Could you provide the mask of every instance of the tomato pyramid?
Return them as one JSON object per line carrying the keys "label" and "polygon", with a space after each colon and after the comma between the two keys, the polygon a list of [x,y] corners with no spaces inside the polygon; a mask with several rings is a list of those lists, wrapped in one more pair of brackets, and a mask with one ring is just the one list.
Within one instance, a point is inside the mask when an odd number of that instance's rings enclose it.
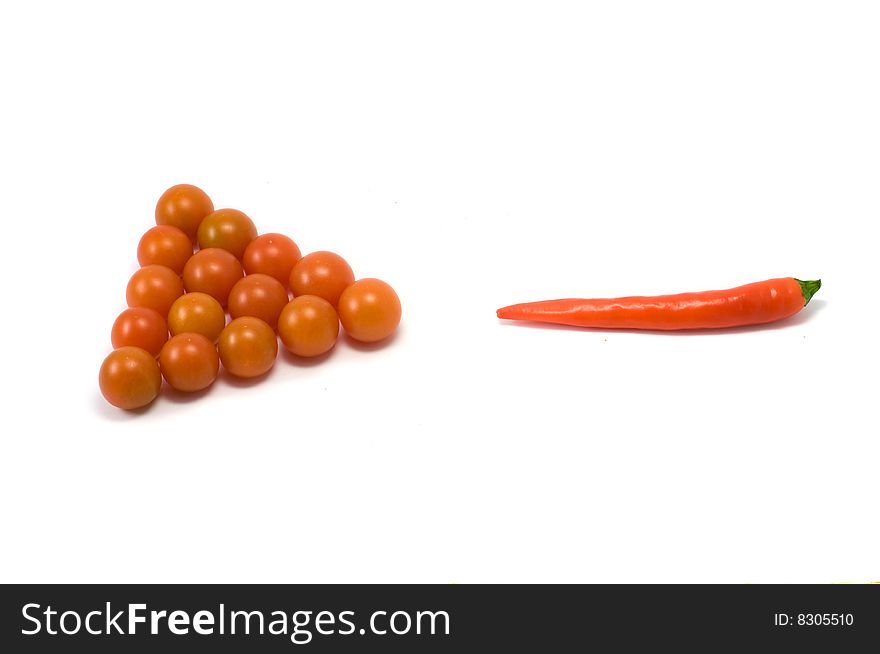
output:
{"label": "tomato pyramid", "polygon": [[339,254],[319,250],[303,256],[294,240],[278,232],[259,235],[253,220],[242,211],[228,208],[215,209],[211,198],[198,187],[182,183],[166,190],[157,201],[154,225],[143,234],[136,249],[140,267],[131,277],[125,290],[128,307],[118,316],[111,329],[112,352],[106,357],[99,371],[99,387],[108,403],[129,411],[150,405],[159,395],[164,384],[178,392],[198,392],[211,386],[223,370],[238,378],[259,378],[270,371],[278,358],[278,341],[296,357],[317,357],[334,348],[341,328],[355,341],[380,342],[395,332],[401,319],[401,303],[392,286],[375,278],[356,279],[350,266]]}

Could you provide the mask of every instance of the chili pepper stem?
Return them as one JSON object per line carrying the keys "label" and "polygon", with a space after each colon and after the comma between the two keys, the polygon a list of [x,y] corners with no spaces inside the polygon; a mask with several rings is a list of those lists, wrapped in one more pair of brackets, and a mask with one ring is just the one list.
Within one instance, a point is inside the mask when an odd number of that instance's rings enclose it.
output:
{"label": "chili pepper stem", "polygon": [[813,280],[803,281],[795,278],[795,280],[800,286],[804,299],[804,307],[808,304],[812,297],[821,287],[821,280]]}

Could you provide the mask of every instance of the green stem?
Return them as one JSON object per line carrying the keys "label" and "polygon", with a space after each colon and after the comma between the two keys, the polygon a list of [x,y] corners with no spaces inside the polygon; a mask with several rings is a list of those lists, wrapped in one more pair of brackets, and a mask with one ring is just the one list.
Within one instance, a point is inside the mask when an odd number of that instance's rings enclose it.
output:
{"label": "green stem", "polygon": [[804,281],[794,278],[800,286],[804,299],[804,305],[807,305],[812,297],[821,287],[821,280],[812,280]]}

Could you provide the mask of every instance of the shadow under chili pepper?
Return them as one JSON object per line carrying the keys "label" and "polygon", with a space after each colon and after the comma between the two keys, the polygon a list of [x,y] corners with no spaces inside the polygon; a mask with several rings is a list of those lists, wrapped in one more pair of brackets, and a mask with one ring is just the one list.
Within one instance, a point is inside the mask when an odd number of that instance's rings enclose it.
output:
{"label": "shadow under chili pepper", "polygon": [[814,299],[803,310],[791,317],[775,322],[751,325],[721,328],[670,330],[625,329],[580,327],[576,326],[547,323],[536,321],[520,321],[498,320],[502,324],[511,327],[522,327],[535,328],[543,330],[555,330],[600,333],[640,333],[675,337],[687,335],[706,336],[725,334],[734,334],[773,330],[787,329],[801,325],[811,320],[813,315],[825,308],[827,301],[820,299]]}

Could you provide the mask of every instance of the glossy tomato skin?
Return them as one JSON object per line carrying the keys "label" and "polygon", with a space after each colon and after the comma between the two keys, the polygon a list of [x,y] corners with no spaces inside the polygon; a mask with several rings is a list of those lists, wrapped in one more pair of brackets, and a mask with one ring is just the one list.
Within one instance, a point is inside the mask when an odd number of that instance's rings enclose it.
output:
{"label": "glossy tomato skin", "polygon": [[289,282],[294,297],[302,295],[315,295],[321,297],[336,306],[344,289],[354,282],[354,274],[348,263],[340,255],[326,251],[316,251],[303,257],[296,263],[291,271]]}
{"label": "glossy tomato skin", "polygon": [[131,307],[146,307],[154,310],[163,316],[167,316],[169,310],[174,301],[184,293],[184,287],[180,277],[172,269],[160,265],[152,264],[141,268],[133,274],[128,283],[126,290],[126,296],[127,304]]}
{"label": "glossy tomato skin", "polygon": [[142,237],[137,247],[137,257],[141,266],[156,264],[166,266],[179,275],[182,273],[185,263],[193,255],[193,245],[191,239],[179,228],[168,225],[158,225],[148,230]]}
{"label": "glossy tomato skin", "polygon": [[327,352],[335,345],[339,332],[339,319],[336,311],[330,303],[317,296],[303,295],[293,299],[282,311],[278,321],[278,333],[286,349],[297,356],[308,357],[318,356]]}
{"label": "glossy tomato skin", "polygon": [[236,283],[229,295],[228,304],[229,311],[232,318],[247,316],[257,317],[264,321],[274,329],[277,324],[279,315],[289,300],[287,290],[274,278],[268,275],[258,273],[247,275]]}
{"label": "glossy tomato skin", "polygon": [[226,316],[223,308],[217,300],[208,294],[199,292],[187,293],[176,300],[170,309],[168,315],[168,326],[172,336],[184,333],[197,333],[207,338],[210,342],[215,343],[226,324]]}
{"label": "glossy tomato skin", "polygon": [[270,275],[280,282],[284,287],[288,287],[292,268],[301,258],[301,252],[296,243],[288,237],[278,233],[268,233],[256,237],[247,247],[243,256],[242,261],[245,272],[249,275],[257,273]]}
{"label": "glossy tomato skin", "polygon": [[231,321],[221,333],[218,343],[218,348],[222,364],[229,373],[237,377],[248,378],[258,377],[268,372],[273,366],[277,356],[278,347],[276,334],[266,322],[254,317],[240,317]]}
{"label": "glossy tomato skin", "polygon": [[180,184],[171,187],[164,192],[157,203],[155,211],[155,217],[157,225],[170,225],[181,229],[191,240],[195,241],[199,225],[206,216],[214,211],[213,203],[205,192],[195,186],[187,184]]}
{"label": "glossy tomato skin", "polygon": [[116,319],[111,330],[111,342],[114,349],[126,346],[136,346],[149,352],[154,357],[158,355],[168,338],[168,329],[165,318],[154,310],[144,307],[131,307],[123,311]]}
{"label": "glossy tomato skin", "polygon": [[203,390],[213,383],[219,372],[219,356],[213,343],[201,334],[193,333],[182,333],[172,337],[161,350],[159,362],[162,375],[172,388],[185,392],[193,392]]}
{"label": "glossy tomato skin", "polygon": [[220,248],[229,252],[238,259],[242,259],[245,249],[257,236],[257,230],[251,219],[241,211],[226,208],[217,210],[206,216],[199,226],[198,231],[198,242],[201,249]]}
{"label": "glossy tomato skin", "polygon": [[183,281],[187,292],[202,292],[214,297],[222,306],[226,306],[229,294],[235,283],[243,277],[243,270],[239,261],[228,251],[218,248],[208,248],[197,252],[191,257],[184,268]]}
{"label": "glossy tomato skin", "polygon": [[155,357],[144,349],[132,346],[125,346],[111,352],[103,361],[99,374],[99,387],[106,400],[114,406],[128,410],[140,408],[150,404],[157,396],[161,387],[161,373]]}
{"label": "glossy tomato skin", "polygon": [[338,305],[338,312],[344,329],[353,339],[364,342],[375,342],[385,339],[393,333],[399,324],[401,316],[401,306],[398,296],[391,286],[383,281],[372,278],[365,278],[354,283],[343,292]]}

